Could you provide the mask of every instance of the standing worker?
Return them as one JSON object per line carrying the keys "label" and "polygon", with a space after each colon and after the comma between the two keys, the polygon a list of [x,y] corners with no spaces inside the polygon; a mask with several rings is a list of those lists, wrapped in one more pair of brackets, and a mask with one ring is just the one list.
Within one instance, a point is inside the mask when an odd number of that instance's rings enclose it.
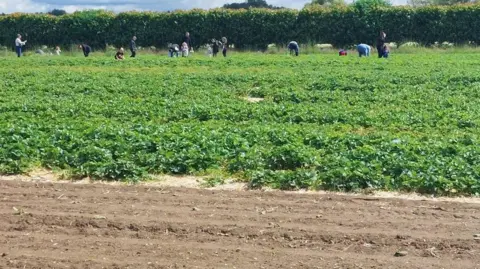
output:
{"label": "standing worker", "polygon": [[186,32],[185,36],[184,36],[182,44],[185,43],[186,43],[190,52],[192,53],[194,52],[193,49],[193,45],[192,40],[190,36],[190,33],[188,32]]}
{"label": "standing worker", "polygon": [[376,46],[378,54],[378,58],[382,58],[384,55],[384,50],[386,39],[386,33],[382,31],[381,30],[379,37],[378,36]]}
{"label": "standing worker", "polygon": [[21,34],[18,34],[16,39],[15,42],[16,52],[18,57],[21,57],[22,55],[22,48],[27,42],[26,40],[22,42],[21,38],[22,38]]}
{"label": "standing worker", "polygon": [[358,45],[357,46],[357,50],[359,54],[359,57],[365,56],[366,57],[370,56],[371,47],[369,45],[365,44],[360,44]]}
{"label": "standing worker", "polygon": [[223,46],[222,53],[224,57],[227,57],[227,55],[228,41],[226,37],[222,37],[222,44]]}
{"label": "standing worker", "polygon": [[131,41],[130,43],[130,47],[131,55],[130,57],[134,58],[136,57],[136,53],[137,49],[135,41],[137,40],[136,36],[133,36]]}
{"label": "standing worker", "polygon": [[92,51],[91,47],[85,44],[83,44],[79,46],[80,50],[81,48],[83,52],[85,57],[88,57],[91,51]]}
{"label": "standing worker", "polygon": [[299,54],[299,46],[297,42],[296,41],[292,41],[288,44],[288,48],[291,55],[294,51],[297,57]]}

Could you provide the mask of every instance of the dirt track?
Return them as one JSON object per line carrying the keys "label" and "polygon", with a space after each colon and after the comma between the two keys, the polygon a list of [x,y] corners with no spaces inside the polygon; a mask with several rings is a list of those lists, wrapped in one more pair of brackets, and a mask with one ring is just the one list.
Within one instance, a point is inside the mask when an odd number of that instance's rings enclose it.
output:
{"label": "dirt track", "polygon": [[[0,268],[248,268],[480,268],[480,240],[475,240],[474,235],[480,233],[480,204],[421,201],[312,194],[213,191],[196,189],[132,187],[123,186],[34,183],[0,180]],[[403,257],[393,257],[400,249],[409,253]]]}

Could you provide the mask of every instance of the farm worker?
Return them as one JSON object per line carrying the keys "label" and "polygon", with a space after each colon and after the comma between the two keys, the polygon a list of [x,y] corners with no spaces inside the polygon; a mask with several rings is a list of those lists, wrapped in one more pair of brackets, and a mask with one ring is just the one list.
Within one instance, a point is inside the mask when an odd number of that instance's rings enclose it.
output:
{"label": "farm worker", "polygon": [[80,50],[81,48],[83,52],[85,57],[88,57],[91,51],[92,51],[91,47],[85,44],[83,44],[79,46]]}
{"label": "farm worker", "polygon": [[339,52],[339,56],[347,56],[347,51],[343,49],[342,48]]}
{"label": "farm worker", "polygon": [[380,58],[384,57],[384,53],[383,50],[385,45],[386,39],[386,33],[382,31],[381,31],[377,40],[376,46],[378,54],[378,58]]}
{"label": "farm worker", "polygon": [[221,42],[217,41],[219,40],[213,39],[212,40],[212,53],[213,57],[216,57],[219,51],[219,49]]}
{"label": "farm worker", "polygon": [[22,42],[21,38],[23,37],[19,34],[18,34],[16,39],[15,42],[16,52],[18,57],[21,57],[22,55],[22,48],[27,42],[26,40]]}
{"label": "farm worker", "polygon": [[43,50],[39,49],[38,48],[35,52],[36,54],[43,55],[45,54]]}
{"label": "farm worker", "polygon": [[390,51],[387,45],[385,44],[383,47],[383,52],[382,56],[383,58],[387,58],[389,57],[389,53]]}
{"label": "farm worker", "polygon": [[210,45],[207,45],[207,54],[209,57],[213,57],[213,50],[212,45],[208,44]]}
{"label": "farm worker", "polygon": [[131,56],[129,56],[133,58],[136,57],[136,53],[137,49],[135,41],[137,40],[136,36],[133,36],[131,41],[130,42],[130,46]]}
{"label": "farm worker", "polygon": [[60,56],[61,52],[59,45],[58,47],[57,45],[54,52],[56,56],[57,55]]}
{"label": "farm worker", "polygon": [[115,56],[115,59],[118,60],[124,60],[124,49],[122,48],[120,48],[117,52]]}
{"label": "farm worker", "polygon": [[186,42],[188,49],[186,49],[193,53],[194,52],[193,49],[193,45],[192,40],[190,36],[190,33],[188,32],[186,32],[185,36],[184,36],[182,44]]}
{"label": "farm worker", "polygon": [[361,44],[357,45],[357,50],[359,54],[359,57],[365,56],[366,57],[370,56],[370,53],[371,49],[369,45],[364,44]]}
{"label": "farm worker", "polygon": [[178,44],[175,44],[169,43],[168,46],[169,57],[178,57],[179,48]]}
{"label": "farm worker", "polygon": [[181,49],[182,57],[188,57],[189,52],[189,48],[186,42],[183,42],[182,45]]}
{"label": "farm worker", "polygon": [[288,48],[291,55],[294,51],[297,57],[299,54],[299,46],[297,42],[296,41],[292,41],[288,44]]}
{"label": "farm worker", "polygon": [[222,53],[224,57],[227,57],[227,54],[228,42],[226,37],[222,37],[222,44],[223,46]]}

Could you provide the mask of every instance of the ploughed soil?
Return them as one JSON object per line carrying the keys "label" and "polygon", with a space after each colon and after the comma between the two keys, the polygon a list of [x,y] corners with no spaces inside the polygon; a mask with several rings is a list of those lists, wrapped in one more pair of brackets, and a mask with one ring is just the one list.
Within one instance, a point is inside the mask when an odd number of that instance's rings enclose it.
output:
{"label": "ploughed soil", "polygon": [[419,200],[326,194],[305,194],[282,192],[207,190],[187,188],[34,182],[0,180],[0,268],[243,268],[343,268],[449,268],[480,268],[480,203]]}

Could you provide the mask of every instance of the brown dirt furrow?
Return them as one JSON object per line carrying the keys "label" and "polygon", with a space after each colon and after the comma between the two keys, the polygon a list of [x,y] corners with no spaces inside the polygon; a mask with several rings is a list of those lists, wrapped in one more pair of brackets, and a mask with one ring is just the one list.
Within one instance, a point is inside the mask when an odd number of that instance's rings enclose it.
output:
{"label": "brown dirt furrow", "polygon": [[[479,233],[480,204],[448,202],[420,201],[325,194],[304,194],[280,192],[246,192],[136,186],[89,185],[10,181],[0,181],[0,268],[383,268],[480,268],[480,240],[474,238]],[[396,251],[406,251],[406,256],[394,257]]]}

